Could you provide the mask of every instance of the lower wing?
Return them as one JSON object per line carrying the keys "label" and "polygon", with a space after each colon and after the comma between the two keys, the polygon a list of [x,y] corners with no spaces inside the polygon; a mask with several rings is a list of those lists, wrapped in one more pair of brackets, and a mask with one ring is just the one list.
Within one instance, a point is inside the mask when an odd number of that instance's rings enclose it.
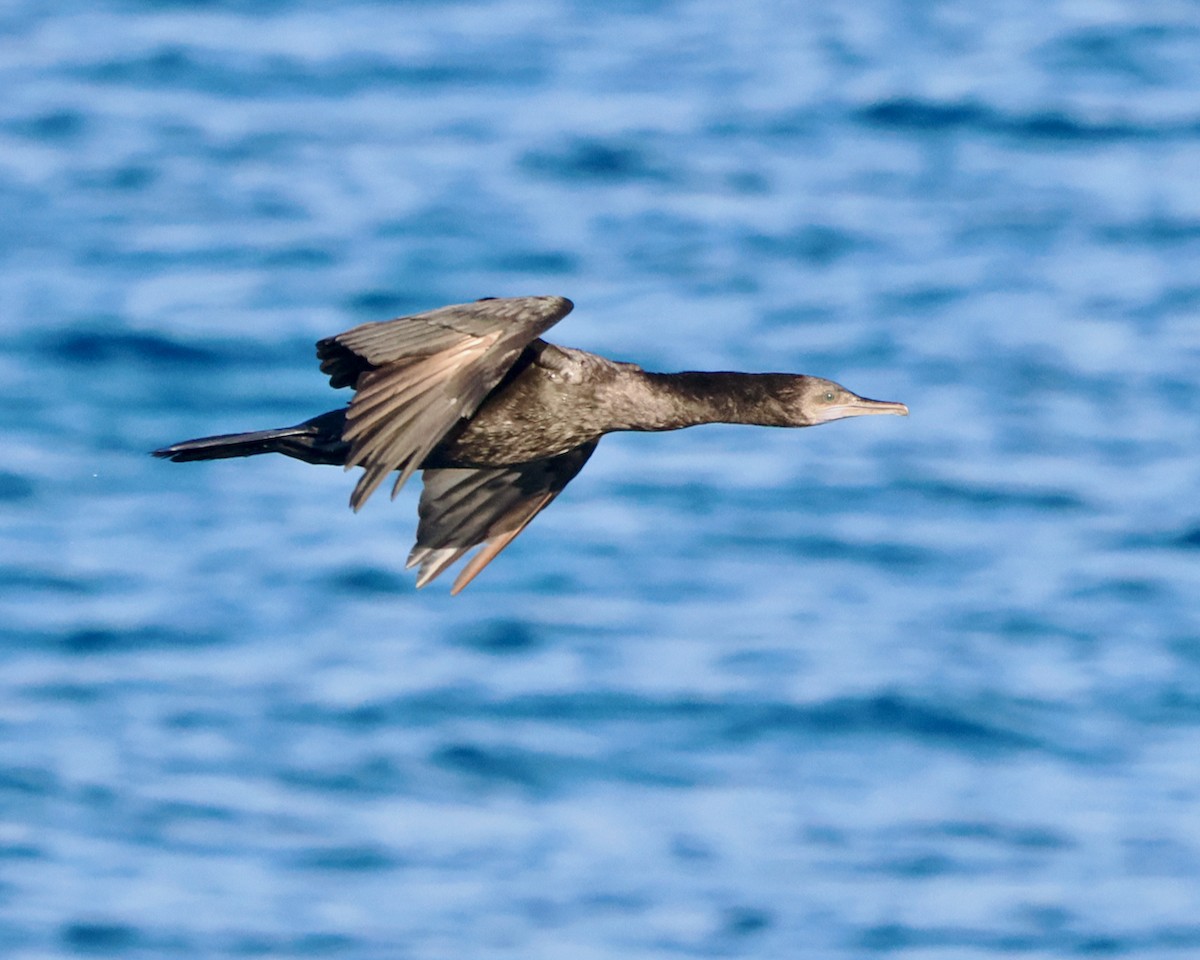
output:
{"label": "lower wing", "polygon": [[417,587],[423,587],[477,545],[483,546],[459,573],[451,592],[456,595],[530,523],[536,515],[550,503],[580,471],[596,447],[597,439],[556,456],[506,467],[475,469],[463,468],[429,469],[423,471],[424,487],[420,501],[417,541],[406,563],[409,568],[420,565]]}

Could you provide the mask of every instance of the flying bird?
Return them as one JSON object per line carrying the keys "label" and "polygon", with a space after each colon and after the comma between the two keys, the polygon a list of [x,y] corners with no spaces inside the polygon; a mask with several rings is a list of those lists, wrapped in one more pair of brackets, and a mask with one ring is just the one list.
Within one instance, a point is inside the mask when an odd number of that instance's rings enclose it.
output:
{"label": "flying bird", "polygon": [[810,376],[778,373],[702,372],[654,373],[591,353],[548,343],[539,337],[573,309],[572,301],[558,296],[488,298],[384,322],[370,322],[317,342],[317,357],[333,388],[353,387],[350,404],[289,427],[188,440],[153,451],[155,456],[181,462],[279,453],[310,463],[364,468],[349,500],[355,512],[393,471],[393,497],[418,468],[423,478],[416,542],[406,566],[419,566],[417,587],[426,585],[473,548],[483,545],[457,576],[451,592],[457,594],[547,506],[581,470],[604,434],[619,431],[667,431],[711,422],[801,428],[865,414],[909,414],[905,404],[863,398],[832,381]]}

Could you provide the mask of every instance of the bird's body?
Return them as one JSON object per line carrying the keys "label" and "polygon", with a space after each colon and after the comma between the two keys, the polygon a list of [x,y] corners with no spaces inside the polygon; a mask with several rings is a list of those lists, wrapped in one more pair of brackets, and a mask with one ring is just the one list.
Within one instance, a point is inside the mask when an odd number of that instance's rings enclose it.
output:
{"label": "bird's body", "polygon": [[491,392],[474,415],[448,437],[432,454],[433,461],[448,466],[491,466],[521,463],[553,456],[598,439],[605,432],[609,432],[616,411],[612,399],[638,368],[631,364],[617,363],[591,353],[556,346],[537,339],[522,353],[499,386]]}
{"label": "bird's body", "polygon": [[392,321],[366,324],[318,343],[318,358],[333,387],[354,386],[351,404],[292,427],[188,440],[154,452],[175,461],[214,459],[277,452],[308,462],[364,467],[350,501],[356,511],[389,473],[399,471],[392,495],[417,468],[424,472],[418,535],[408,566],[421,565],[417,586],[423,586],[475,546],[484,545],[459,576],[452,591],[457,593],[545,507],[580,470],[604,434],[617,431],[661,431],[714,422],[799,427],[867,413],[908,413],[905,405],[861,398],[830,381],[804,375],[688,372],[672,374],[648,373],[636,365],[545,342],[539,336],[573,308],[562,297],[523,297],[455,305]]}

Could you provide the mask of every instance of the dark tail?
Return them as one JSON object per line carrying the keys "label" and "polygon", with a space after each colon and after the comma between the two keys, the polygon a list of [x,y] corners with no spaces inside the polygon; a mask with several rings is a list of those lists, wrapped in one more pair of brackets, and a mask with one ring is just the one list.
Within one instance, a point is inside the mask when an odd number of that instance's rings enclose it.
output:
{"label": "dark tail", "polygon": [[335,410],[290,427],[208,437],[184,441],[153,451],[154,456],[181,462],[252,456],[267,453],[279,453],[314,464],[344,464],[350,445],[341,439],[345,418],[345,410]]}

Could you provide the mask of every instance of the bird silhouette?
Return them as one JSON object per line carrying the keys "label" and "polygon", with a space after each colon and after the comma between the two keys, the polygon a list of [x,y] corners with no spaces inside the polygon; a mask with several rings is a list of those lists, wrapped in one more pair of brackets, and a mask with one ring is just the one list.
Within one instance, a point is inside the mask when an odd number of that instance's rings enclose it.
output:
{"label": "bird silhouette", "polygon": [[179,462],[279,453],[307,462],[364,468],[349,501],[356,512],[391,472],[397,472],[392,497],[418,468],[424,474],[416,542],[406,565],[419,566],[417,587],[424,586],[475,547],[483,545],[457,576],[451,592],[457,594],[543,510],[581,470],[604,434],[619,431],[666,431],[712,422],[800,428],[867,414],[909,414],[905,404],[864,398],[829,380],[800,374],[719,372],[654,373],[591,353],[548,343],[539,337],[573,309],[571,301],[555,295],[500,299],[488,298],[384,322],[370,322],[318,342],[317,355],[332,387],[355,389],[349,405],[289,427],[187,440],[153,451],[153,455]]}

